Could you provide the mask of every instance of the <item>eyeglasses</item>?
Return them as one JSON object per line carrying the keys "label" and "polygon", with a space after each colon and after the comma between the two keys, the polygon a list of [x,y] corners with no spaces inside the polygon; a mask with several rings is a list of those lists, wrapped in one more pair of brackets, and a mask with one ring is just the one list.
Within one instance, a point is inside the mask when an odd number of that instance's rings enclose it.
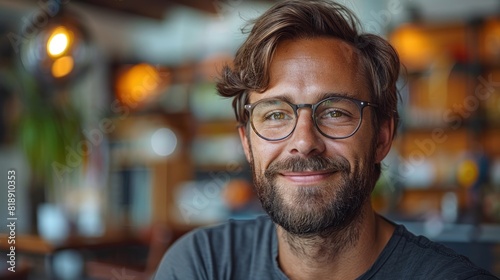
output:
{"label": "eyeglasses", "polygon": [[250,113],[250,120],[252,128],[257,135],[263,139],[270,141],[277,141],[285,139],[292,134],[296,127],[298,118],[298,109],[307,107],[312,109],[312,115],[314,123],[319,132],[326,137],[333,139],[342,139],[350,137],[355,134],[361,125],[363,109],[368,106],[375,107],[379,105],[346,97],[330,97],[320,101],[315,104],[294,104],[280,99],[272,98],[260,100],[252,104],[247,104],[243,107]]}

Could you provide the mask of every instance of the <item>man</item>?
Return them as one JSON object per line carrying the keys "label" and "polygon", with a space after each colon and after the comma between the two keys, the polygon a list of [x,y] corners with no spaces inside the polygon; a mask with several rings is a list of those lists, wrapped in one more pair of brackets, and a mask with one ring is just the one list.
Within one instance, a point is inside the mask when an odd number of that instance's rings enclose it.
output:
{"label": "man", "polygon": [[185,236],[168,250],[156,274],[155,279],[436,279],[495,279],[492,275],[474,265],[464,257],[423,237],[415,237],[402,226],[394,224],[375,213],[370,203],[370,194],[381,172],[381,162],[390,150],[398,120],[396,83],[399,72],[399,59],[393,48],[383,38],[358,32],[354,15],[341,5],[325,1],[291,1],[278,3],[256,20],[249,36],[236,55],[233,67],[224,69],[218,88],[220,95],[234,98],[233,105],[240,125],[238,129],[246,156],[252,168],[256,192],[268,215],[249,221],[230,221],[221,225],[197,230]]}

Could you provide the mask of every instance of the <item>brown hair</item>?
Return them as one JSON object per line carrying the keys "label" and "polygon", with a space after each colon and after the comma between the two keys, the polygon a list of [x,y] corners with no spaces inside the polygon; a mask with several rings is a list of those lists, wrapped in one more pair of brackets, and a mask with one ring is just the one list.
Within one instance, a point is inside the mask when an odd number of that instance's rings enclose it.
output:
{"label": "brown hair", "polygon": [[237,120],[241,126],[248,122],[248,113],[243,109],[248,100],[249,91],[264,92],[269,84],[269,69],[277,44],[284,40],[320,37],[331,37],[343,40],[351,44],[360,53],[366,76],[368,87],[371,91],[372,102],[378,104],[374,124],[377,128],[380,121],[394,118],[396,128],[398,123],[397,103],[398,99],[398,91],[396,85],[400,69],[399,57],[393,47],[385,40],[377,35],[369,34],[361,34],[358,30],[359,21],[353,13],[345,6],[324,0],[305,1],[295,0],[288,0],[276,4],[255,20],[252,28],[248,37],[236,54],[232,68],[227,66],[223,69],[221,77],[217,84],[217,89],[220,95],[226,97],[234,97],[233,104]]}

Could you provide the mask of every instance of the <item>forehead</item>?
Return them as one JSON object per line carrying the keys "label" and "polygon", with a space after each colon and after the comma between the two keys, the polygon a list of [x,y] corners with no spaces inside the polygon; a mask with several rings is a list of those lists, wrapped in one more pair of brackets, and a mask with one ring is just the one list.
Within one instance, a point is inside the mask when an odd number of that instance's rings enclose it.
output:
{"label": "forehead", "polygon": [[368,101],[369,96],[364,78],[360,56],[354,47],[348,43],[337,38],[315,38],[282,41],[277,47],[269,69],[270,81],[268,89],[261,94],[254,93],[250,94],[250,101],[254,102],[263,98],[278,97],[285,97],[295,102],[310,103],[317,102],[319,96],[336,93]]}

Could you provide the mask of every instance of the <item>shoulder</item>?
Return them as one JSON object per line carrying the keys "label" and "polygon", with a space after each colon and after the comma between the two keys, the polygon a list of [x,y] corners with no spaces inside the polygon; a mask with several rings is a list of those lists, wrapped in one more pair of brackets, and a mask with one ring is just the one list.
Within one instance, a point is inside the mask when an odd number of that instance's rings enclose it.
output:
{"label": "shoulder", "polygon": [[253,219],[243,220],[237,220],[231,219],[221,224],[213,226],[199,228],[187,235],[194,239],[202,237],[214,242],[221,241],[221,237],[225,240],[229,238],[235,239],[246,238],[257,235],[267,234],[269,230],[274,230],[274,225],[267,215],[262,215]]}
{"label": "shoulder", "polygon": [[397,225],[395,230],[393,236],[380,256],[379,261],[383,263],[379,272],[389,271],[393,275],[395,273],[404,278],[431,279],[497,279],[488,272],[472,263],[468,258],[441,244],[434,242],[423,236],[417,236],[410,232],[403,225]]}
{"label": "shoulder", "polygon": [[176,243],[176,247],[193,247],[206,249],[210,249],[214,248],[218,250],[225,248],[234,247],[235,244],[238,244],[241,250],[243,244],[249,244],[250,241],[257,239],[263,241],[269,239],[275,229],[274,225],[267,215],[263,215],[254,219],[242,220],[229,220],[221,224],[197,229],[187,234]]}
{"label": "shoulder", "polygon": [[234,273],[230,270],[240,271],[243,266],[249,266],[249,262],[255,259],[255,254],[262,254],[272,247],[272,242],[274,229],[274,225],[267,216],[261,216],[250,220],[230,220],[221,224],[207,227],[200,228],[188,233],[182,237],[171,246],[165,255],[156,273],[156,279],[220,279],[224,277],[220,276]]}

